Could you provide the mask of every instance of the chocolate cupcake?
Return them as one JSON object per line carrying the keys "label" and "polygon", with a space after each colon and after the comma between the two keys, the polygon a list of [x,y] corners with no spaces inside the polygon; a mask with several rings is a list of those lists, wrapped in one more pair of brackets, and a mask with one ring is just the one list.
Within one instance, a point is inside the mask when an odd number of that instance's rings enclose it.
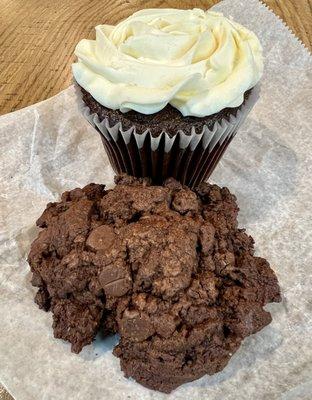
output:
{"label": "chocolate cupcake", "polygon": [[209,177],[232,139],[258,98],[258,84],[263,71],[262,48],[255,34],[219,13],[197,9],[189,10],[165,9],[147,9],[136,13],[115,26],[101,25],[96,27],[96,40],[83,40],[77,44],[75,54],[79,60],[72,66],[83,114],[100,134],[113,168],[117,173],[125,172],[138,177],[150,176],[155,183],[161,183],[168,177],[173,177],[192,188]]}

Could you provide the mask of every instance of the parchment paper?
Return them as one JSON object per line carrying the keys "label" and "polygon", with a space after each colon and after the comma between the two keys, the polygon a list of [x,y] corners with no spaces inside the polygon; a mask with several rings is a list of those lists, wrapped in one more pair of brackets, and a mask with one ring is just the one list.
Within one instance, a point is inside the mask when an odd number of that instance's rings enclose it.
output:
{"label": "parchment paper", "polygon": [[93,182],[112,184],[113,175],[99,137],[77,112],[72,87],[47,101],[0,118],[1,163],[0,200],[1,219],[0,224],[0,380],[17,400],[47,400],[54,399],[75,400],[167,399],[212,400],[223,399],[309,400],[312,393],[312,326],[311,322],[312,220],[311,206],[312,194],[312,89],[311,76],[312,59],[308,52],[276,17],[256,0],[227,0],[216,7],[257,32],[264,46],[266,58],[266,69],[262,84],[261,98],[242,129],[236,137],[213,176],[213,180],[219,184],[228,186],[237,196],[241,208],[240,222],[255,239],[258,254],[269,259],[278,276],[283,292],[283,303],[269,306],[274,321],[261,332],[246,339],[227,367],[220,373],[180,387],[169,396],[151,391],[130,380],[125,379],[119,367],[119,361],[110,353],[117,337],[105,340],[99,338],[78,355],[72,354],[68,344],[53,338],[51,326],[51,314],[39,311],[33,302],[34,288],[29,284],[30,275],[26,260],[30,244],[38,232],[34,224],[48,201],[56,200],[62,191]]}

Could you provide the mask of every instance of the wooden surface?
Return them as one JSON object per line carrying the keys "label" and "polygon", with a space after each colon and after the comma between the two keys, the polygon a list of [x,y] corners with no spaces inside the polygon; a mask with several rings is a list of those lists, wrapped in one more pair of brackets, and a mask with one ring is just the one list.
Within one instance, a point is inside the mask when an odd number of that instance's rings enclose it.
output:
{"label": "wooden surface", "polygon": [[[217,0],[61,0],[0,0],[0,114],[7,113],[48,98],[66,88],[71,83],[71,66],[75,44],[82,38],[92,38],[94,34],[94,26],[101,23],[114,23],[141,8],[162,7],[190,8],[195,7],[208,8],[219,1]],[[265,0],[265,2],[276,14],[280,16],[309,49],[312,50],[312,0]],[[12,400],[11,396],[0,386],[0,400]]]}
{"label": "wooden surface", "polygon": [[[93,37],[94,33],[94,26],[101,23],[114,23],[141,8],[152,7],[166,7],[191,8],[195,6],[208,8],[219,1],[217,0],[68,0],[0,0],[0,114],[10,112],[45,99],[54,95],[69,85],[71,81],[71,66],[75,44],[82,38]],[[278,14],[291,28],[310,50],[312,47],[312,0],[265,0],[266,4]]]}

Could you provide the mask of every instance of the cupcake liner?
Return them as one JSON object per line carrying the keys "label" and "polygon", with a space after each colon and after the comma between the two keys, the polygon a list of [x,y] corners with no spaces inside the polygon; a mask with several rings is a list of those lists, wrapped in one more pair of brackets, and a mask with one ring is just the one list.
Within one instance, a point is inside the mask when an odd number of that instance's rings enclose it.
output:
{"label": "cupcake liner", "polygon": [[184,184],[193,188],[203,181],[209,178],[238,129],[244,121],[258,99],[260,90],[258,85],[254,88],[248,98],[238,110],[230,116],[229,120],[222,119],[214,124],[210,129],[205,125],[200,133],[196,133],[195,127],[191,127],[191,133],[187,134],[180,130],[172,138],[165,130],[155,138],[148,129],[143,133],[137,133],[135,126],[124,130],[121,121],[111,126],[107,119],[100,121],[98,114],[92,114],[81,98],[80,89],[76,86],[78,94],[79,109],[88,122],[99,132],[110,162],[115,172],[120,173],[124,172],[137,177],[151,177],[154,183],[161,184],[167,177],[172,177]]}

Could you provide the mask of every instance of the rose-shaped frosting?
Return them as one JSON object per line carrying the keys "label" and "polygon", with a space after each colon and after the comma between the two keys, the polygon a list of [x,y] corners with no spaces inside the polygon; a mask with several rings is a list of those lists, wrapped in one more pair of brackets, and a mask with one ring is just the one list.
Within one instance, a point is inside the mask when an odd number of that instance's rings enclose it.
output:
{"label": "rose-shaped frosting", "polygon": [[101,104],[111,109],[118,109],[123,112],[134,110],[140,113],[149,114],[158,112],[169,103],[184,115],[201,117],[211,115],[227,107],[239,107],[243,102],[245,91],[255,86],[261,77],[263,70],[262,48],[255,34],[239,24],[226,18],[220,13],[198,9],[189,10],[167,9],[148,9],[137,12],[115,26],[107,25],[96,26],[96,40],[81,40],[74,51],[79,61],[73,65],[73,73],[77,82]]}

